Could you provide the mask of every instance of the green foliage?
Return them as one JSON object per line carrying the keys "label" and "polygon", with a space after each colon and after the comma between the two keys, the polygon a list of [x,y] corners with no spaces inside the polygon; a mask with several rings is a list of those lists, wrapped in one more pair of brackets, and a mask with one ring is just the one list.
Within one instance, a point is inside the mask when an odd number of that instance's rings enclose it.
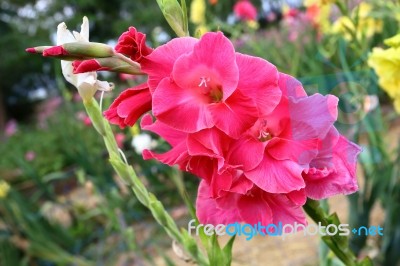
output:
{"label": "green foliage", "polygon": [[[151,259],[150,255],[143,252],[158,238],[153,236],[149,239],[142,239],[139,244],[132,224],[147,218],[151,214],[136,200],[122,182],[115,178],[106,156],[107,152],[93,127],[86,125],[77,118],[77,113],[82,111],[81,103],[66,102],[40,127],[36,125],[20,125],[17,133],[6,140],[0,147],[3,158],[0,162],[1,177],[6,179],[12,188],[5,199],[0,199],[0,225],[4,223],[8,227],[0,230],[0,257],[6,261],[6,265],[18,265],[24,261],[51,262],[57,265],[67,265],[73,263],[77,265],[94,265],[96,261],[102,260],[112,266],[116,258],[127,252],[137,252],[138,260]],[[127,155],[128,160],[134,162],[134,166],[141,178],[145,177],[148,188],[159,196],[165,206],[170,208],[182,202],[175,196],[176,192],[172,175],[178,174],[168,167],[152,161],[145,161],[129,147]],[[182,180],[182,186],[189,189],[192,202],[196,186],[193,178]],[[26,159],[26,154],[29,150],[35,153],[35,158]],[[130,134],[127,130],[125,145],[130,141]],[[25,247],[18,246],[18,243],[30,243]],[[106,247],[101,253],[97,252],[100,246]],[[103,105],[109,105],[106,98]],[[152,200],[152,205],[160,202]]]}

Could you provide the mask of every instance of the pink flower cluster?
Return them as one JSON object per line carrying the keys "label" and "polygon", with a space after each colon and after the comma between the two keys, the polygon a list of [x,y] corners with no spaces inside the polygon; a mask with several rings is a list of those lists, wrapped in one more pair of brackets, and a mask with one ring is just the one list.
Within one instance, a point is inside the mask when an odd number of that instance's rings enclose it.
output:
{"label": "pink flower cluster", "polygon": [[337,108],[338,100],[335,96],[316,94],[308,96],[299,81],[288,75],[278,72],[275,66],[263,59],[235,52],[233,45],[222,33],[205,33],[201,39],[186,37],[174,39],[140,58],[141,70],[148,75],[148,81],[144,84],[126,90],[119,96],[105,113],[107,120],[122,127],[131,126],[142,116],[141,127],[164,138],[171,146],[171,150],[161,154],[148,150],[143,151],[144,159],[154,159],[169,165],[175,165],[201,178],[197,201],[197,214],[200,222],[214,224],[239,222],[268,224],[273,223],[307,223],[302,208],[308,198],[321,199],[338,194],[350,194],[358,189],[355,175],[356,161],[360,148],[339,134],[334,125],[337,118]]}

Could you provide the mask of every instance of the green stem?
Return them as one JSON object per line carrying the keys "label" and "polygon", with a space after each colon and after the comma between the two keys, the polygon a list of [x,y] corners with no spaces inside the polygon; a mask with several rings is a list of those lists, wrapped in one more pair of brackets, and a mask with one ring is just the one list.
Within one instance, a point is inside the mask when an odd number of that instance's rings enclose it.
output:
{"label": "green stem", "polygon": [[209,265],[208,261],[198,247],[196,241],[189,235],[181,232],[171,216],[166,211],[162,203],[151,193],[147,189],[137,176],[132,166],[123,161],[110,125],[103,117],[98,104],[94,99],[92,99],[83,103],[89,116],[95,128],[98,132],[102,136],[108,152],[109,152],[110,162],[112,166],[117,173],[133,191],[135,195],[142,204],[149,209],[156,220],[164,229],[171,238],[180,244],[191,257],[195,261],[200,265]]}
{"label": "green stem", "polygon": [[[345,236],[341,236],[337,234],[332,236],[328,235],[322,237],[322,239],[332,251],[345,265],[350,266],[356,266],[358,265],[356,256],[353,254],[348,245],[348,238]],[[306,203],[303,207],[307,214],[312,218],[314,222],[319,223],[323,226],[327,226],[330,224],[334,224],[339,225],[339,220],[335,214],[329,216],[320,205],[318,201],[308,199]]]}

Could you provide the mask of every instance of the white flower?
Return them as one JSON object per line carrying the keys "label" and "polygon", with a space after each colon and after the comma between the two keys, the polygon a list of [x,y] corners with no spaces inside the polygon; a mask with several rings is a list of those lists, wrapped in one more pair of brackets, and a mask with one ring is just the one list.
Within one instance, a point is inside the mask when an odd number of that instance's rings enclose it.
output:
{"label": "white flower", "polygon": [[156,144],[154,140],[152,140],[150,135],[143,133],[142,134],[136,135],[133,138],[131,144],[132,146],[138,154],[142,154],[143,150],[153,148]]}
{"label": "white flower", "polygon": [[[76,87],[83,100],[87,101],[91,99],[97,90],[110,91],[114,87],[109,83],[105,81],[101,81],[97,80],[97,72],[92,72],[77,74],[73,74],[73,70],[72,61],[61,60],[62,73],[67,81]],[[82,24],[80,33],[74,31],[71,33],[64,22],[60,23],[57,28],[57,45],[61,45],[66,43],[77,42],[89,42],[89,22],[87,17],[85,16]]]}

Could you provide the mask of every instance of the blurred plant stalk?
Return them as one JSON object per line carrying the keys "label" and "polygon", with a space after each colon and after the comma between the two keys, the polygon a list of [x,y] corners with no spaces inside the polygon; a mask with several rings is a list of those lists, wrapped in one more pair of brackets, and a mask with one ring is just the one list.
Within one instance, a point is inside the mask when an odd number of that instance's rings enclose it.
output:
{"label": "blurred plant stalk", "polygon": [[[390,150],[391,146],[386,143],[387,139],[387,128],[386,121],[379,112],[375,117],[365,112],[360,112],[357,121],[360,122],[349,126],[356,130],[354,138],[357,143],[362,134],[361,129],[366,132],[366,147],[360,157],[360,163],[364,176],[364,184],[361,191],[349,196],[349,223],[351,227],[369,226],[370,222],[370,216],[375,203],[380,200],[385,210],[384,234],[382,238],[381,253],[377,259],[384,265],[397,265],[400,260],[399,247],[400,249],[400,221],[398,213],[400,209],[400,197],[399,166],[400,158],[400,140],[396,140],[398,146],[394,151]],[[342,70],[347,74],[347,79],[349,81],[349,90],[355,99],[357,97],[362,98],[367,95],[366,92],[360,92],[355,85],[355,77],[352,75],[351,66],[354,62],[350,61],[348,55],[343,52],[347,47],[351,49],[351,52],[361,58],[365,57],[371,50],[371,41],[366,38],[367,37],[361,26],[362,20],[375,19],[374,15],[370,14],[367,18],[362,16],[361,4],[356,7],[352,10],[340,0],[335,2],[343,16],[347,16],[354,28],[346,28],[347,32],[352,36],[352,41],[347,40],[338,44],[344,49],[339,49],[339,56]],[[351,236],[349,245],[355,254],[359,255],[367,243],[367,235]],[[395,3],[389,1],[378,4],[382,8],[398,13],[400,6],[400,2]],[[351,116],[352,108],[350,105],[344,105],[344,111]],[[357,70],[364,68],[366,64],[357,64]],[[389,39],[389,43],[395,41],[395,38]],[[384,129],[378,129],[379,125],[383,125]],[[349,16],[350,13],[354,13],[354,16]],[[362,36],[361,40],[356,36]]]}
{"label": "blurred plant stalk", "polygon": [[[349,240],[347,236],[342,236],[338,234],[333,235],[328,235],[321,237],[324,242],[337,257],[347,266],[368,266],[373,265],[371,260],[367,257],[362,260],[363,261],[358,261],[357,258],[352,251],[349,246]],[[319,223],[324,226],[327,226],[333,224],[337,226],[340,226],[340,221],[336,213],[329,215],[320,204],[320,202],[314,200],[308,199],[306,203],[303,207],[307,214],[312,218],[314,222]]]}
{"label": "blurred plant stalk", "polygon": [[122,180],[130,187],[137,198],[142,204],[150,210],[155,219],[164,229],[171,238],[190,256],[191,260],[196,262],[200,265],[210,265],[206,257],[203,255],[198,246],[195,239],[190,236],[185,229],[180,230],[173,219],[165,209],[162,203],[157,199],[155,195],[148,191],[144,184],[140,180],[137,176],[132,166],[128,164],[122,152],[118,147],[110,125],[103,117],[99,106],[96,100],[93,98],[88,101],[84,101],[84,105],[89,116],[97,132],[102,136],[109,155],[109,159],[112,166]]}

